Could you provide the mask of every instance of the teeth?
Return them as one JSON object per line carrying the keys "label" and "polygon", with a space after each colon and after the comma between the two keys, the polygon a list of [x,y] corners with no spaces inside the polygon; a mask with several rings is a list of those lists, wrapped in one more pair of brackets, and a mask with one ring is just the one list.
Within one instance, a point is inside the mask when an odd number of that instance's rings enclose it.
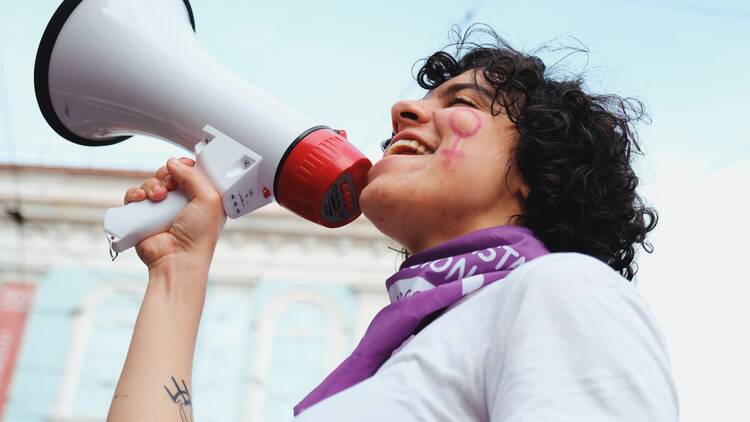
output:
{"label": "teeth", "polygon": [[424,146],[417,141],[408,139],[401,139],[391,145],[388,149],[388,155],[398,154],[411,153],[418,155],[423,155],[433,153]]}

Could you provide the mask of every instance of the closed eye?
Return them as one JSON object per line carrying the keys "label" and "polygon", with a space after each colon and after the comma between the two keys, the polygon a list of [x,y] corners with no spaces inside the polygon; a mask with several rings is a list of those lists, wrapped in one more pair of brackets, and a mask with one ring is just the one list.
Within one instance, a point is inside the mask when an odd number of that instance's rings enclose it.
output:
{"label": "closed eye", "polygon": [[477,108],[477,106],[470,100],[466,98],[462,97],[454,97],[448,101],[448,107],[451,107],[455,105],[459,105],[459,104],[468,106],[473,108]]}

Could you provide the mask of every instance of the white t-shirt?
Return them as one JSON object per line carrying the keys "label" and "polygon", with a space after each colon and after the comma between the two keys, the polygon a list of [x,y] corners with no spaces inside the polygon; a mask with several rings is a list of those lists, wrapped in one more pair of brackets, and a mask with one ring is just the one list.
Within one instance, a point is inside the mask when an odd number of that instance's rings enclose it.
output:
{"label": "white t-shirt", "polygon": [[359,422],[460,421],[544,422],[549,421],[608,421],[637,422],[678,420],[678,401],[665,340],[650,310],[633,285],[600,261],[576,253],[555,253],[536,259],[520,267],[505,278],[473,293],[457,303],[393,354],[374,376],[303,411],[295,421],[308,422],[355,421]]}

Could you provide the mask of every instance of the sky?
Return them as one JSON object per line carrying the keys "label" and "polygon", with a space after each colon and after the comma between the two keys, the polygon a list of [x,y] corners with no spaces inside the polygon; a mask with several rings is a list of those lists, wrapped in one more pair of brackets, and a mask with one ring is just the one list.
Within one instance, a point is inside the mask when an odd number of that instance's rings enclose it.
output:
{"label": "sky", "polygon": [[[642,196],[661,213],[659,225],[651,237],[656,252],[640,256],[639,288],[660,322],[668,341],[680,396],[683,422],[748,419],[746,402],[750,374],[748,330],[750,289],[746,266],[748,187],[750,180],[750,141],[747,134],[746,99],[750,93],[750,79],[746,75],[750,62],[750,2],[727,0],[647,1],[643,0],[506,2],[497,0],[449,1],[297,1],[255,2],[235,0],[192,0],[199,40],[218,60],[254,84],[323,124],[348,130],[350,140],[374,160],[379,157],[378,143],[390,133],[390,106],[399,99],[423,96],[411,77],[414,63],[450,42],[449,32],[453,24],[487,23],[519,50],[533,51],[543,46],[585,46],[590,53],[567,58],[557,65],[559,74],[582,72],[591,91],[634,97],[644,102],[652,123],[637,126],[645,155],[637,160]],[[28,2],[0,0],[0,162],[82,167],[155,169],[171,156],[186,154],[164,143],[141,137],[107,148],[88,148],[65,142],[47,126],[37,108],[32,81],[34,58],[41,33],[58,2],[47,0]],[[559,60],[564,54],[551,47],[538,53],[548,64]]]}

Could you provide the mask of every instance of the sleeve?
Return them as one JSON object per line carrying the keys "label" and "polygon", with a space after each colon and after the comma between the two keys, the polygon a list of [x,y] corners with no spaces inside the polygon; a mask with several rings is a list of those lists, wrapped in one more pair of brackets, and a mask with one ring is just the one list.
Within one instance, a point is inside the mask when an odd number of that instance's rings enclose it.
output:
{"label": "sleeve", "polygon": [[490,420],[496,422],[631,421],[678,421],[678,403],[664,338],[647,306],[633,286],[601,262],[580,255],[566,254],[549,260],[525,273],[504,305],[486,358],[485,393]]}

